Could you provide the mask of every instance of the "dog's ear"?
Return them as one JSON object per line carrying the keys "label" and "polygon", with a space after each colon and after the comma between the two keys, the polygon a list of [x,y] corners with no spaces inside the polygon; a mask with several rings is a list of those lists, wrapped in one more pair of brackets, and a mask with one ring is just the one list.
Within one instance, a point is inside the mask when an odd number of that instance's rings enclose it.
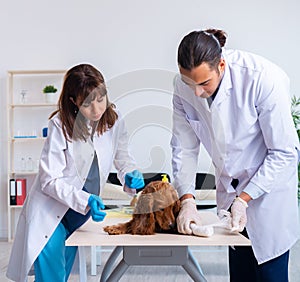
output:
{"label": "dog's ear", "polygon": [[133,219],[131,223],[131,228],[132,234],[147,235],[151,235],[155,234],[155,218],[153,213],[149,213],[145,214],[137,214],[133,216]]}
{"label": "dog's ear", "polygon": [[153,213],[153,194],[151,193],[142,193],[139,197],[134,210],[134,214],[144,214]]}
{"label": "dog's ear", "polygon": [[153,198],[152,194],[150,194],[142,193],[139,197],[134,211],[132,223],[132,234],[149,235],[151,235],[155,233],[155,218],[153,212]]}

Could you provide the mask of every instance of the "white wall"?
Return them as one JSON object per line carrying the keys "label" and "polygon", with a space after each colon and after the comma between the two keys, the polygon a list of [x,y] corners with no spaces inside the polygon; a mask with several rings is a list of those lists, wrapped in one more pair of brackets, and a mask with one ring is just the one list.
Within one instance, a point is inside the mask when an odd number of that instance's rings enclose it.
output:
{"label": "white wall", "polygon": [[[6,237],[7,231],[6,152],[7,137],[6,130],[6,71],[14,69],[67,69],[77,63],[88,62],[99,68],[104,74],[108,82],[111,99],[119,105],[127,120],[135,156],[142,170],[166,169],[170,173],[170,151],[169,147],[172,81],[173,75],[177,72],[176,55],[177,47],[183,35],[192,30],[212,27],[223,28],[229,35],[227,47],[248,50],[264,56],[279,64],[290,75],[292,94],[300,95],[300,86],[297,80],[298,68],[300,64],[299,51],[299,33],[300,21],[297,0],[276,1],[266,0],[239,1],[159,0],[119,0],[64,0],[40,1],[36,0],[18,1],[14,0],[8,1],[0,0],[0,78],[1,108],[0,135],[1,139],[0,185],[1,189],[0,200],[0,237]],[[209,158],[204,154],[200,166],[200,170],[212,170]],[[157,118],[157,112],[161,112],[162,118]]]}

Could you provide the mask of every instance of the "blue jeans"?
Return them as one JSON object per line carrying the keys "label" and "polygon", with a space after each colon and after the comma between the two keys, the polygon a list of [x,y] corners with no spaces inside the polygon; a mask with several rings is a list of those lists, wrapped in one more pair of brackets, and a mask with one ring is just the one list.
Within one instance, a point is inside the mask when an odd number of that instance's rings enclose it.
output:
{"label": "blue jeans", "polygon": [[64,282],[68,280],[74,261],[77,251],[77,247],[65,247],[65,241],[69,235],[67,231],[61,222],[57,227],[49,240],[37,258],[34,263],[35,278],[35,282]]}
{"label": "blue jeans", "polygon": [[[253,252],[252,247],[240,246],[241,247],[235,246],[235,251],[229,246],[229,263],[230,281],[233,282],[288,282],[288,271],[289,251],[286,252],[278,257],[266,262],[259,265],[258,264]],[[248,237],[245,229],[242,234]]]}

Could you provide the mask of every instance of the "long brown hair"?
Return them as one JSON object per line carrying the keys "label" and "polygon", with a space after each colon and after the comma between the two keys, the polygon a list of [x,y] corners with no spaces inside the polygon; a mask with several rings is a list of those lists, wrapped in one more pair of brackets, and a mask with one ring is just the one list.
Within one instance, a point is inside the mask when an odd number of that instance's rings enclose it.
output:
{"label": "long brown hair", "polygon": [[103,75],[94,66],[87,64],[80,64],[69,69],[65,75],[62,91],[59,98],[58,105],[58,109],[50,115],[50,119],[58,112],[62,123],[62,127],[65,138],[70,141],[71,139],[76,140],[85,140],[89,137],[90,133],[85,119],[80,112],[78,108],[72,101],[79,102],[80,106],[86,99],[93,99],[93,97],[88,97],[91,92],[97,88],[101,91],[101,96],[106,96],[107,102],[107,107],[100,120],[93,125],[93,131],[97,132],[98,136],[102,134],[113,126],[117,120],[118,116],[115,110],[115,105],[108,101],[107,92]]}

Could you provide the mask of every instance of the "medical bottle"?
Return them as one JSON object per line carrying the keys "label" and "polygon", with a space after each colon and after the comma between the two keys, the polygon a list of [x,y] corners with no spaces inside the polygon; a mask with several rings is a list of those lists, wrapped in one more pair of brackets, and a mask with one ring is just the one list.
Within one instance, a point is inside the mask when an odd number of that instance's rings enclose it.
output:
{"label": "medical bottle", "polygon": [[28,157],[28,158],[27,162],[26,167],[28,171],[33,171],[33,161],[31,157]]}
{"label": "medical bottle", "polygon": [[162,182],[164,182],[168,183],[169,182],[166,174],[162,174],[161,177],[162,175]]}
{"label": "medical bottle", "polygon": [[21,160],[20,164],[21,168],[21,171],[25,171],[26,169],[26,162],[24,157],[22,157]]}

